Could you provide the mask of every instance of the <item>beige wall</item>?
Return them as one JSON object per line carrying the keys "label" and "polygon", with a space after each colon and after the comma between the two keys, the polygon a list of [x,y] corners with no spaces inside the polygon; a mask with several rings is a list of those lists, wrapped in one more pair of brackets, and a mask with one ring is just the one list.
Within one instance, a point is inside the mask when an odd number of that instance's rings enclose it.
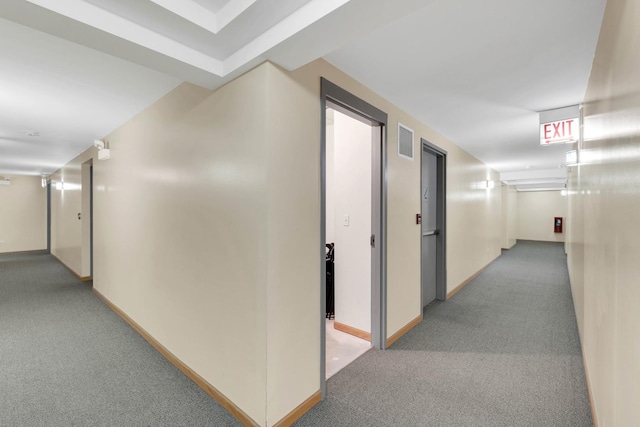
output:
{"label": "beige wall", "polygon": [[[111,160],[95,162],[94,286],[178,358],[228,398],[259,425],[273,425],[319,389],[320,342],[319,335],[319,163],[305,124],[312,118],[311,100],[281,71],[266,63],[214,92],[184,84],[106,138],[111,146]],[[280,102],[286,92],[288,102]]]}
{"label": "beige wall", "polygon": [[[415,214],[420,212],[420,163],[397,158],[397,126],[398,120],[448,152],[448,288],[449,292],[500,255],[501,187],[486,189],[486,179],[498,181],[498,174],[421,123],[320,59],[290,74],[266,63],[213,92],[185,83],[104,139],[110,143],[111,160],[94,162],[94,287],[188,366],[227,397],[260,425],[273,425],[320,389],[320,76],[324,76],[389,114],[388,151],[388,337],[421,315],[420,286],[420,227],[415,224]],[[82,164],[94,156],[93,148],[54,174],[54,179],[74,184],[55,195],[56,254],[72,267],[82,269],[82,226],[76,215],[82,207],[81,191],[71,189],[82,184]]]}
{"label": "beige wall", "polygon": [[275,424],[320,388],[320,252],[320,173],[319,146],[314,136],[319,135],[319,95],[308,93],[284,72],[267,63],[269,103],[268,109],[269,139],[269,167],[270,173],[268,198],[269,216],[268,310],[267,397],[267,425]]}
{"label": "beige wall", "polygon": [[527,191],[523,192],[517,192],[517,239],[524,240],[528,240],[558,242],[564,242],[565,236],[564,231],[566,226],[563,222],[563,233],[554,233],[554,217],[566,217],[566,197],[564,192],[558,191]]}
{"label": "beige wall", "polygon": [[107,137],[111,150],[111,159],[94,163],[95,195],[94,240],[94,287],[130,317],[179,359],[221,392],[258,423],[264,426],[266,409],[266,373],[267,289],[265,282],[268,259],[268,201],[267,68],[261,67],[212,93],[208,90],[187,84],[183,84]]}
{"label": "beige wall", "polygon": [[517,202],[518,198],[518,194],[514,186],[505,186],[507,185],[501,187],[502,220],[501,223],[501,244],[503,249],[509,249],[515,245],[517,240],[518,205]]}
{"label": "beige wall", "polygon": [[45,189],[41,187],[41,178],[29,176],[5,176],[11,179],[11,186],[0,185],[0,253],[40,250],[45,250],[47,245],[46,236],[46,225],[47,211],[46,202],[47,198]]}
{"label": "beige wall", "polygon": [[[83,277],[90,277],[90,253],[89,240],[87,236],[88,230],[89,209],[88,198],[88,176],[86,171],[83,179],[83,163],[90,161],[96,153],[95,148],[91,148],[75,158],[62,168],[51,175],[51,253],[56,257],[78,276]],[[80,212],[81,218],[77,219]]]}
{"label": "beige wall", "polygon": [[639,283],[640,225],[637,217],[640,210],[640,80],[640,4],[637,0],[609,0],[607,6],[584,104],[584,142],[580,155],[581,165],[572,168],[569,176],[570,194],[569,242],[567,246],[572,287],[588,375],[599,426],[635,426],[640,425],[640,289]]}

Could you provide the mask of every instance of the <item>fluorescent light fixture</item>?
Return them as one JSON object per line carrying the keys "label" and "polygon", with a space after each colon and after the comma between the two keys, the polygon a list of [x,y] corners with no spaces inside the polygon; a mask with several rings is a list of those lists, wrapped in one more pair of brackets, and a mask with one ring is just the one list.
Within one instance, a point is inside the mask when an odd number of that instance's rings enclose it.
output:
{"label": "fluorescent light fixture", "polygon": [[547,183],[545,184],[526,184],[516,185],[516,190],[520,192],[526,192],[547,191],[561,191],[566,189],[566,185],[558,183],[557,184],[551,183]]}

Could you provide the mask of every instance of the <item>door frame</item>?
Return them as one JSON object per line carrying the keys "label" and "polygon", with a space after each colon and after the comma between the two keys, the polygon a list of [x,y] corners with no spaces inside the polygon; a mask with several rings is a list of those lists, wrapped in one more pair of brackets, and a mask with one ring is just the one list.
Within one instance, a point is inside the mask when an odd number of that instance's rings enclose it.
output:
{"label": "door frame", "polygon": [[90,276],[93,281],[93,275],[94,260],[94,229],[93,225],[94,217],[93,200],[94,196],[93,191],[94,184],[93,167],[93,158],[89,168],[89,180],[90,184],[89,188],[90,194],[89,193],[90,215]]}
{"label": "door frame", "polygon": [[321,291],[320,296],[320,352],[320,379],[322,398],[324,399],[326,392],[326,267],[325,259],[326,221],[326,110],[328,106],[362,122],[372,125],[372,140],[376,140],[375,129],[379,129],[379,148],[372,151],[372,229],[379,231],[375,235],[375,245],[372,252],[371,327],[371,344],[377,349],[386,349],[386,263],[387,173],[387,114],[370,104],[324,78],[321,78],[321,98],[320,191],[320,207],[321,211],[320,236]]}
{"label": "door frame", "polygon": [[[422,200],[422,183],[423,151],[435,156],[437,161],[437,194],[436,199],[437,203],[436,212],[436,228],[440,231],[436,238],[436,300],[446,301],[447,293],[446,249],[446,163],[447,151],[435,145],[421,137],[420,167],[421,169],[420,180],[420,200]],[[423,280],[422,261],[421,262],[420,301],[420,305],[422,305],[423,292],[422,287]],[[420,227],[420,248],[421,254],[420,259],[422,260],[423,245],[422,242],[422,227]],[[423,214],[422,209],[422,202],[421,205],[421,214]]]}
{"label": "door frame", "polygon": [[46,182],[46,202],[47,216],[46,221],[47,233],[46,237],[47,241],[47,247],[46,251],[49,255],[51,252],[51,181],[49,177],[47,177]]}

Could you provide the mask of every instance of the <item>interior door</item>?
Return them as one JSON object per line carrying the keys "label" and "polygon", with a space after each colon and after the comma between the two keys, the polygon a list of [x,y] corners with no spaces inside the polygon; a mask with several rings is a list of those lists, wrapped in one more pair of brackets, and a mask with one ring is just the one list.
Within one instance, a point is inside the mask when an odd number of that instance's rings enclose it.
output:
{"label": "interior door", "polygon": [[422,261],[421,265],[422,277],[422,306],[424,307],[437,298],[437,237],[439,233],[437,226],[437,209],[438,197],[437,193],[438,189],[437,158],[434,154],[422,150],[422,209]]}

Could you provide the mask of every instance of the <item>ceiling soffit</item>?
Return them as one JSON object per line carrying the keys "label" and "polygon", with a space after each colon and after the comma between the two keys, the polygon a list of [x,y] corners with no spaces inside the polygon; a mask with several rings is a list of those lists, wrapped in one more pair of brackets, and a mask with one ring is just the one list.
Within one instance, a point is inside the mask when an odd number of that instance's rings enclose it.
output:
{"label": "ceiling soffit", "polygon": [[99,30],[175,60],[217,77],[223,78],[259,57],[272,48],[344,5],[350,0],[282,0],[277,2],[277,8],[267,0],[196,1],[192,0],[152,0],[148,2],[132,2],[125,0],[26,0],[30,3],[83,24],[94,30]]}

